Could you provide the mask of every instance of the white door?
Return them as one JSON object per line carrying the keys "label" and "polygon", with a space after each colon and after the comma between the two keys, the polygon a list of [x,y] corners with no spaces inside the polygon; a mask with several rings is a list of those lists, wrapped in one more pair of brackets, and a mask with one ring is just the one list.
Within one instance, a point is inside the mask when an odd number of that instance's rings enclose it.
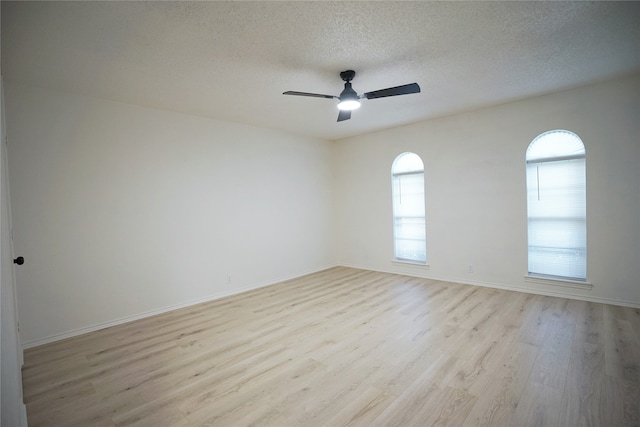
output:
{"label": "white door", "polygon": [[2,137],[0,153],[0,277],[0,374],[1,381],[0,396],[0,427],[16,427],[27,426],[26,408],[23,402],[21,374],[22,358],[22,350],[19,337],[15,284],[13,272],[13,257],[10,221],[9,192],[7,175],[6,127],[4,117],[4,96],[2,80],[0,76],[0,95],[1,123],[0,133]]}

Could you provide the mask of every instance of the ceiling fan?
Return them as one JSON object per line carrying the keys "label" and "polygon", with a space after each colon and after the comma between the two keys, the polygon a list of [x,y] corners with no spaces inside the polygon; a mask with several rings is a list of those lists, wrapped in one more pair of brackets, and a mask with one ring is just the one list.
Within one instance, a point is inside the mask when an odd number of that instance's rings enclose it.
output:
{"label": "ceiling fan", "polygon": [[421,92],[418,83],[413,83],[369,92],[359,95],[352,89],[351,80],[353,80],[356,73],[352,70],[347,70],[340,73],[341,79],[345,82],[344,89],[339,96],[303,92],[293,91],[287,91],[282,93],[285,95],[290,95],[311,97],[322,98],[335,99],[339,100],[338,106],[339,112],[337,120],[339,122],[350,119],[351,115],[351,111],[360,107],[360,98],[372,99],[417,93]]}

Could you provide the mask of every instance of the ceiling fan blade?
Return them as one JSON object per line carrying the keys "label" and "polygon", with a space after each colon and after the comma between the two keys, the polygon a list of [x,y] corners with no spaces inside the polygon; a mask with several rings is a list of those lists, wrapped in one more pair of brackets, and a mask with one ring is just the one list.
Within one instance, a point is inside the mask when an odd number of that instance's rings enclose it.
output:
{"label": "ceiling fan blade", "polygon": [[310,97],[325,98],[332,99],[336,98],[337,99],[338,97],[330,95],[311,93],[303,92],[291,91],[287,91],[282,93],[284,94],[282,95],[288,95],[303,96]]}
{"label": "ceiling fan blade", "polygon": [[340,122],[345,120],[349,120],[351,117],[351,110],[340,110],[339,113],[338,117],[337,122]]}
{"label": "ceiling fan blade", "polygon": [[368,99],[373,99],[392,96],[411,94],[420,92],[420,86],[416,83],[413,83],[395,87],[368,92],[362,95]]}

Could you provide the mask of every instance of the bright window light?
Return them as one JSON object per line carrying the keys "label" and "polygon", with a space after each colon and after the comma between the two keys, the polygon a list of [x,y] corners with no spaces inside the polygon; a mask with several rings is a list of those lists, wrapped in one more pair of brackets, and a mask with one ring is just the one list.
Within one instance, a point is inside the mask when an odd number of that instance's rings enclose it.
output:
{"label": "bright window light", "polygon": [[530,143],[526,155],[527,208],[528,216],[528,270],[530,275],[557,277],[572,280],[586,281],[587,258],[586,211],[586,175],[585,146],[577,134],[564,130],[556,130],[542,133]]}

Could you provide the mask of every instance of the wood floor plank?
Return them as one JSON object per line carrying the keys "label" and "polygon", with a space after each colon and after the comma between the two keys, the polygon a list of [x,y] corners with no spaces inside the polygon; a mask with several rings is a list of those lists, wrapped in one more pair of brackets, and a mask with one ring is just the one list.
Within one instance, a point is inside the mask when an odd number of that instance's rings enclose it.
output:
{"label": "wood floor plank", "polygon": [[528,381],[539,350],[537,346],[516,342],[500,358],[496,358],[496,363],[488,368],[493,374],[490,379],[478,383],[476,388],[469,390],[478,398],[465,421],[464,426],[508,426],[514,416],[524,389]]}
{"label": "wood floor plank", "polygon": [[630,316],[628,310],[610,306],[604,306],[604,327],[605,373],[607,377],[609,389],[612,394],[619,396],[622,406],[622,416],[621,421],[628,425],[640,425],[640,375],[640,343],[637,338],[638,325],[632,323],[635,318]]}
{"label": "wood floor plank", "polygon": [[541,346],[534,368],[531,374],[532,380],[537,383],[542,385],[551,387],[557,390],[562,390],[564,386],[569,362],[571,345],[573,338],[575,327],[573,324],[565,321],[555,321],[550,324],[545,337],[544,342]]}
{"label": "wood floor plank", "polygon": [[237,426],[479,426],[635,426],[639,425],[640,378],[640,310],[341,267],[337,267],[281,283],[26,350],[22,379],[29,426],[150,426],[154,427]]}
{"label": "wood floor plank", "polygon": [[333,426],[350,426],[354,427],[359,426],[365,427],[373,425],[380,415],[383,410],[391,404],[397,397],[375,387],[370,387],[353,399],[332,417],[326,421],[326,425]]}
{"label": "wood floor plank", "polygon": [[523,426],[542,427],[557,426],[559,421],[561,409],[560,404],[562,397],[562,392],[550,386],[533,381],[528,381],[519,400],[518,405],[508,425],[515,426]]}
{"label": "wood floor plank", "polygon": [[607,390],[605,386],[607,381],[604,368],[605,358],[604,337],[603,308],[601,304],[589,303],[583,303],[581,315],[576,323],[576,331],[570,352],[570,358],[561,407],[560,425],[602,425],[605,421],[602,416],[604,408],[600,403],[606,401]]}

